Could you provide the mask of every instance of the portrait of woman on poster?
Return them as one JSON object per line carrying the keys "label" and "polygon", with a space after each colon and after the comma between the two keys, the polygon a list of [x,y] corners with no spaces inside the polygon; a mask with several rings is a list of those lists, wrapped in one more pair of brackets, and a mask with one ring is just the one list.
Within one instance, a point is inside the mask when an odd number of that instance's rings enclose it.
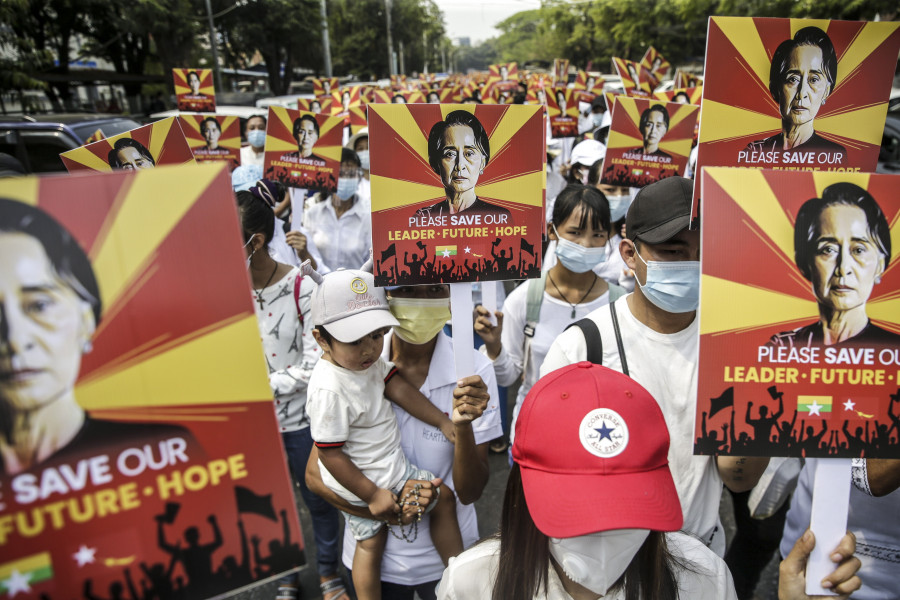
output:
{"label": "portrait of woman on poster", "polygon": [[891,258],[891,236],[887,219],[872,195],[855,184],[844,182],[828,186],[819,198],[813,198],[802,205],[797,215],[794,233],[795,262],[801,274],[809,281],[818,305],[819,321],[795,330],[777,334],[771,338],[770,344],[776,346],[800,347],[841,344],[891,346],[900,347],[900,336],[877,326],[869,320],[866,305],[874,287],[879,284]]}
{"label": "portrait of woman on poster", "polygon": [[100,290],[88,256],[66,229],[41,209],[16,201],[0,198],[0,476],[11,476],[47,463],[73,461],[108,447],[135,446],[172,437],[181,437],[186,444],[194,440],[184,428],[164,424],[110,421],[93,418],[77,402],[75,388],[81,365],[82,355],[91,351],[93,335],[101,318],[102,308]]}
{"label": "portrait of woman on poster", "polygon": [[837,75],[837,58],[834,46],[826,33],[817,27],[810,26],[799,30],[794,37],[781,43],[774,53],[770,67],[769,88],[772,97],[778,106],[782,127],[781,132],[766,139],[752,142],[747,147],[748,151],[759,152],[789,150],[840,153],[846,158],[846,148],[818,135],[815,130],[814,120],[834,89]]}
{"label": "portrait of woman on poster", "polygon": [[504,215],[507,219],[494,221],[509,223],[510,212],[505,208],[486,202],[477,197],[475,187],[490,158],[490,141],[484,128],[472,112],[457,110],[449,113],[443,121],[439,121],[432,126],[428,139],[428,158],[430,166],[439,177],[444,187],[446,199],[434,205],[417,211],[416,216],[438,216],[458,213]]}
{"label": "portrait of woman on poster", "polygon": [[206,117],[201,123],[200,128],[200,132],[206,142],[205,150],[209,153],[221,153],[227,151],[219,147],[219,141],[222,132],[218,121],[213,117]]}
{"label": "portrait of woman on poster", "polygon": [[119,138],[113,145],[107,156],[108,163],[113,170],[132,170],[151,169],[155,167],[155,160],[148,149],[144,145],[132,138]]}
{"label": "portrait of woman on poster", "polygon": [[190,88],[190,96],[198,98],[206,98],[206,95],[201,93],[200,90],[201,83],[199,75],[196,71],[189,71],[187,77],[188,84]]}

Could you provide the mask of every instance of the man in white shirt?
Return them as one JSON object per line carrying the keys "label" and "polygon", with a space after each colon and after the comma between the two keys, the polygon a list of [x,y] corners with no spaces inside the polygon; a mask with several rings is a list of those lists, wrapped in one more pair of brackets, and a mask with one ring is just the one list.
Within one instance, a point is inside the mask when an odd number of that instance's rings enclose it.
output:
{"label": "man in white shirt", "polygon": [[[692,198],[692,182],[686,178],[670,177],[643,188],[637,195],[626,216],[626,239],[621,240],[619,250],[627,266],[634,271],[636,282],[634,292],[589,314],[585,319],[594,323],[599,331],[603,365],[626,373],[647,389],[660,405],[668,427],[671,441],[668,458],[684,513],[684,530],[696,536],[722,557],[725,549],[724,531],[717,515],[723,483],[734,491],[746,491],[754,486],[768,463],[768,458],[693,456],[694,422],[697,392],[699,328],[696,312],[699,299],[699,230],[689,230]],[[560,367],[588,359],[588,349],[584,333],[577,327],[572,327],[559,336],[550,348],[541,369],[541,376]],[[624,357],[622,361],[613,322],[614,316],[618,324]]]}

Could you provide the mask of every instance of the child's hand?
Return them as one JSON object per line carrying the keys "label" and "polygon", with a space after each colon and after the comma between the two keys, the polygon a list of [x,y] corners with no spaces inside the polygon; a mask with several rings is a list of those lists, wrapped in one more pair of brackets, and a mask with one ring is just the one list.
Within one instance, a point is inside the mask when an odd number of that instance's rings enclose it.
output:
{"label": "child's hand", "polygon": [[383,520],[395,518],[400,509],[396,496],[389,490],[382,488],[378,488],[370,498],[368,504],[369,510],[375,519]]}
{"label": "child's hand", "polygon": [[486,385],[479,375],[473,375],[459,380],[453,392],[453,403],[452,422],[456,424],[470,422],[480,417],[487,407],[490,397]]}

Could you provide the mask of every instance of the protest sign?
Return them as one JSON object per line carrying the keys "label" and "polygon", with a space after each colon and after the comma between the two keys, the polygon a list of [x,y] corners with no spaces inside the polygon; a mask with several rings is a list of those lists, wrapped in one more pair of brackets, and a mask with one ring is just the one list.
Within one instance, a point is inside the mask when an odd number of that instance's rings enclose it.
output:
{"label": "protest sign", "polygon": [[276,180],[288,187],[314,189],[332,193],[336,191],[341,159],[343,121],[341,117],[334,117],[275,106],[270,106],[267,121],[264,172],[266,178]]}
{"label": "protest sign", "polygon": [[897,239],[900,204],[897,194],[898,176],[890,175],[721,168],[705,168],[702,177],[702,264],[698,400],[695,453],[736,455],[900,458],[897,429],[900,425],[900,313],[897,309],[900,271],[891,239]]}
{"label": "protest sign", "polygon": [[568,84],[569,59],[554,59],[553,72],[553,83],[556,85],[560,85],[564,86]]}
{"label": "protest sign", "polygon": [[674,102],[701,105],[703,89],[701,85],[700,87],[684,88],[677,88],[667,91],[657,91],[653,92],[653,97],[666,102]]}
{"label": "protest sign", "polygon": [[240,164],[241,139],[240,134],[240,122],[239,117],[208,114],[197,114],[195,115],[179,115],[179,121],[196,162],[214,162],[218,161],[227,162],[231,171]]}
{"label": "protest sign", "polygon": [[196,69],[174,68],[173,73],[177,107],[179,111],[213,113],[216,108],[215,92],[213,74],[211,69]]}
{"label": "protest sign", "polygon": [[683,88],[698,87],[703,85],[703,78],[696,75],[677,69],[673,81],[674,88]]}
{"label": "protest sign", "polygon": [[299,97],[297,100],[297,110],[311,112],[314,114],[319,114],[330,115],[332,110],[332,98],[328,97],[316,98],[307,98]]}
{"label": "protest sign", "polygon": [[580,92],[578,96],[578,101],[587,103],[591,103],[597,96],[603,94],[604,78],[595,74],[580,70],[576,73],[576,78],[574,84],[574,89]]}
{"label": "protest sign", "polygon": [[375,282],[380,286],[531,278],[539,276],[543,218],[545,150],[543,111],[541,106],[431,105],[394,106],[383,104],[370,106],[369,120],[372,198],[372,220]]}
{"label": "protest sign", "polygon": [[[230,182],[223,164],[163,168],[135,173],[94,173],[5,181],[0,202],[0,256],[1,282],[41,310],[6,312],[3,331],[16,331],[23,344],[13,351],[12,364],[28,366],[30,372],[0,379],[0,398],[14,451],[3,453],[0,467],[0,580],[5,596],[52,599],[139,596],[169,600],[218,596],[304,564],[302,540],[269,386]],[[45,407],[52,415],[17,415],[28,405]],[[39,449],[27,445],[41,439]]]}
{"label": "protest sign", "polygon": [[697,107],[689,104],[665,103],[654,100],[620,96],[615,96],[606,153],[601,174],[601,183],[614,186],[641,187],[667,177],[684,175],[691,149],[694,131],[699,111]]}
{"label": "protest sign", "polygon": [[[703,97],[703,117],[700,131],[697,170],[707,166],[733,166],[804,171],[867,172],[875,170],[882,139],[888,102],[900,44],[900,23],[761,18],[711,17],[709,24]],[[700,188],[695,184],[695,201]]]}
{"label": "protest sign", "polygon": [[578,92],[574,89],[558,86],[550,89],[546,97],[547,110],[550,122],[551,132],[551,137],[556,138],[573,137],[578,134],[578,120],[579,116],[578,103]]}
{"label": "protest sign", "polygon": [[508,98],[516,91],[518,84],[518,69],[516,61],[511,63],[494,64],[489,66],[489,75],[487,83],[491,90],[490,95],[485,91],[483,100],[489,96],[499,103],[506,103],[502,96],[505,92]]}
{"label": "protest sign", "polygon": [[655,82],[654,88],[668,72],[671,64],[651,45],[645,53],[639,64],[648,71]]}
{"label": "protest sign", "polygon": [[410,103],[425,103],[425,98],[422,92],[401,90],[402,91],[395,91],[375,90],[375,103],[381,104],[384,103],[393,103],[397,104]]}
{"label": "protest sign", "polygon": [[178,165],[196,162],[186,139],[181,126],[175,117],[170,117],[151,124],[59,154],[69,173],[82,170],[97,171],[152,169],[157,166]]}
{"label": "protest sign", "polygon": [[335,91],[332,95],[333,103],[332,116],[342,117],[343,122],[343,126],[351,128],[351,135],[355,133],[360,129],[366,126],[366,105],[362,97],[362,91],[361,86],[349,86],[341,89],[340,92]]}
{"label": "protest sign", "polygon": [[649,97],[652,91],[651,78],[649,70],[642,67],[640,63],[619,58],[613,58],[613,65],[617,72],[621,80],[626,95],[634,97]]}
{"label": "protest sign", "polygon": [[313,92],[316,98],[321,99],[327,98],[329,99],[333,98],[332,93],[340,91],[340,85],[338,77],[326,77],[324,78],[313,78]]}

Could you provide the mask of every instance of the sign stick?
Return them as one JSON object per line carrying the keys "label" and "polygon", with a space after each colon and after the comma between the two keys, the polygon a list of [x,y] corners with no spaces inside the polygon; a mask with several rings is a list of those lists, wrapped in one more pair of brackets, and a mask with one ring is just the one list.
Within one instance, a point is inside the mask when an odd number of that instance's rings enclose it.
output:
{"label": "sign stick", "polygon": [[496,316],[493,313],[498,309],[497,292],[497,286],[502,284],[500,282],[490,281],[481,282],[482,300],[482,306],[489,311],[489,319],[492,326],[497,326]]}
{"label": "sign stick", "polygon": [[828,458],[819,460],[815,474],[810,525],[815,537],[815,547],[810,555],[806,573],[806,594],[811,595],[823,595],[836,596],[835,592],[821,587],[820,582],[835,569],[835,565],[829,556],[837,546],[847,529],[851,480],[851,459]]}
{"label": "sign stick", "polygon": [[474,342],[473,315],[472,283],[450,283],[451,297],[451,321],[453,332],[453,349],[457,379],[471,375],[475,372],[473,356]]}

